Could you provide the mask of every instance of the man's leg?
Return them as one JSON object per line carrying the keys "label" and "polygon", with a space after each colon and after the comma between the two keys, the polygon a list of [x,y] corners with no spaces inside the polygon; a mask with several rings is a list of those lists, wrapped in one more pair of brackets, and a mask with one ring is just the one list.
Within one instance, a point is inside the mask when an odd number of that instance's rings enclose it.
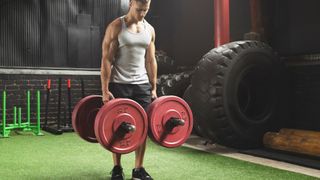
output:
{"label": "man's leg", "polygon": [[113,153],[113,158],[114,166],[118,166],[116,165],[121,166],[121,154],[115,153]]}
{"label": "man's leg", "polygon": [[121,165],[121,154],[119,154],[113,153],[113,158],[114,166],[111,172],[111,180],[122,180],[126,179],[124,177],[123,169]]}
{"label": "man's leg", "polygon": [[146,146],[146,139],[141,146],[136,150],[136,156],[135,167],[132,171],[132,179],[135,180],[153,180],[153,179],[150,175],[145,169],[143,166],[144,154],[145,154]]}
{"label": "man's leg", "polygon": [[[127,98],[131,97],[132,91],[132,86],[126,84],[110,83],[109,84],[109,89],[116,99],[117,98]],[[114,166],[112,173],[111,180],[122,180],[124,179],[124,175],[123,170],[121,166],[121,154],[115,153],[112,154]]]}
{"label": "man's leg", "polygon": [[[139,180],[143,179],[144,180],[153,180],[152,178],[144,168],[143,166],[143,162],[146,148],[146,139],[136,151],[135,167],[132,172],[132,179],[135,180],[139,179]],[[146,111],[147,109],[147,108],[151,102],[151,85],[147,83],[148,84],[142,84],[136,85],[134,89],[134,93],[133,100],[134,100],[140,104]]]}
{"label": "man's leg", "polygon": [[[148,106],[151,102],[151,85],[148,83],[145,84],[139,84],[134,86],[134,95],[133,100],[134,100],[140,104],[146,111]],[[135,152],[136,157],[135,162],[135,167],[138,168],[142,167],[143,165],[143,161],[146,148],[146,139],[141,145]]]}
{"label": "man's leg", "polygon": [[[109,83],[109,89],[115,98],[121,98],[130,96],[131,91],[132,92],[128,87],[128,85],[121,84],[115,83]],[[115,153],[112,154],[113,158],[114,166],[121,166],[121,154]]]}
{"label": "man's leg", "polygon": [[143,166],[144,154],[145,154],[146,146],[146,139],[139,148],[135,151],[136,155],[135,163],[135,167],[132,171],[132,179],[135,180],[153,180],[153,179],[150,175],[145,169]]}
{"label": "man's leg", "polygon": [[143,167],[143,163],[144,157],[146,146],[146,140],[141,144],[140,148],[139,146],[135,152],[135,168],[139,168]]}

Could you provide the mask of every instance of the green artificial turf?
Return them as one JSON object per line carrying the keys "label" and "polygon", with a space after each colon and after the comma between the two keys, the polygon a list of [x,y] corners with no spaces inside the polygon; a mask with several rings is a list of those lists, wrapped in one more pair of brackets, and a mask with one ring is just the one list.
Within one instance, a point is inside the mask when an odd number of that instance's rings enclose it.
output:
{"label": "green artificial turf", "polygon": [[[3,180],[15,179],[19,180],[24,179],[56,179],[66,180],[73,179],[90,179],[94,180],[99,179],[110,179],[109,171],[113,168],[111,154],[105,150],[98,144],[88,143],[81,139],[74,133],[66,133],[57,136],[45,133],[45,136],[35,136],[29,133],[17,134],[11,133],[10,138],[0,139],[0,179]],[[236,179],[251,180],[260,180],[264,179],[273,180],[278,179],[293,180],[316,179],[316,178],[299,174],[250,163],[218,155],[182,147],[174,149],[167,149],[159,146],[148,140],[148,146],[144,164],[148,172],[157,180],[203,180],[207,179],[218,180],[232,180]],[[122,161],[126,179],[131,179],[131,171],[134,165],[134,152],[123,156]]]}

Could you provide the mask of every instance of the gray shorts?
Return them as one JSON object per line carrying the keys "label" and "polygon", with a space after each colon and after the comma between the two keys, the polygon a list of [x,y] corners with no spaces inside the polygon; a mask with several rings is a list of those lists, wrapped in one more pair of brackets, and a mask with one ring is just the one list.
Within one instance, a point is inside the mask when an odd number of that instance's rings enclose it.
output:
{"label": "gray shorts", "polygon": [[151,86],[149,83],[141,84],[129,84],[115,83],[111,82],[113,83],[109,83],[109,91],[113,94],[115,98],[128,98],[133,100],[140,104],[145,110],[146,110],[148,106],[151,102]]}

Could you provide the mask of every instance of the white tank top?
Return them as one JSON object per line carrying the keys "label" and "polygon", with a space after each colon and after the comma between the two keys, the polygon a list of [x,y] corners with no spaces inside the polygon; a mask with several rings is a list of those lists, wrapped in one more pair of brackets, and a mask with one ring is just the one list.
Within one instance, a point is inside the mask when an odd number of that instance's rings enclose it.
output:
{"label": "white tank top", "polygon": [[119,48],[112,66],[110,82],[122,83],[129,84],[139,84],[148,83],[149,81],[147,73],[145,66],[146,57],[146,50],[150,43],[152,38],[152,34],[145,20],[143,19],[144,29],[138,33],[134,33],[129,31],[126,25],[125,21],[124,16],[120,17],[122,24],[122,28],[118,36]]}

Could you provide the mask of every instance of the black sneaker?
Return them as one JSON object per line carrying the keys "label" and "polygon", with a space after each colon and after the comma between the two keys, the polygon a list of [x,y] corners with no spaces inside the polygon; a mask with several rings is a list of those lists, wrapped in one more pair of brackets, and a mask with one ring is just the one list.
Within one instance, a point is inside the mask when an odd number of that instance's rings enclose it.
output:
{"label": "black sneaker", "polygon": [[124,176],[122,167],[117,165],[115,166],[114,166],[111,172],[111,180],[124,180]]}
{"label": "black sneaker", "polygon": [[146,171],[142,166],[141,168],[137,168],[133,169],[132,174],[132,180],[153,180],[153,179]]}

